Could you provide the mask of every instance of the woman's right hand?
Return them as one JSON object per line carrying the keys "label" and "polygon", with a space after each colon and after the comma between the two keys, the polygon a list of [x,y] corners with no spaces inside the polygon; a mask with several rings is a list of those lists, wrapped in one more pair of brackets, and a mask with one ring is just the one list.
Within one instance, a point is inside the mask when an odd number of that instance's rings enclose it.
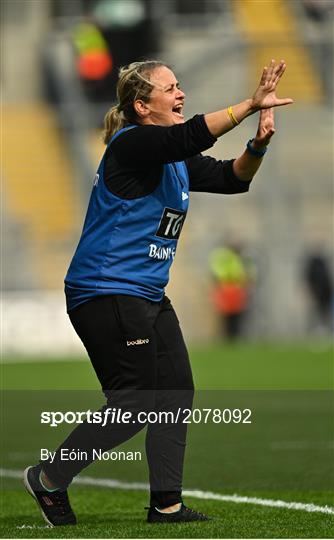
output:
{"label": "woman's right hand", "polygon": [[264,67],[260,82],[260,83],[251,100],[251,107],[253,111],[291,104],[294,101],[290,98],[278,98],[276,95],[276,88],[286,68],[284,60],[277,64],[277,66],[275,60],[271,60],[269,67]]}

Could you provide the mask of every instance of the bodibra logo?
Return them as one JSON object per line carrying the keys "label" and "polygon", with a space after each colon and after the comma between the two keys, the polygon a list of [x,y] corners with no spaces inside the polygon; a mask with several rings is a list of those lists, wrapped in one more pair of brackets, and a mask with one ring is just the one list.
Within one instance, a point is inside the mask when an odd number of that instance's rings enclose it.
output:
{"label": "bodibra logo", "polygon": [[127,340],[127,346],[131,346],[140,345],[148,344],[149,343],[149,339],[147,338],[143,338],[145,339],[138,338],[138,339],[131,341]]}

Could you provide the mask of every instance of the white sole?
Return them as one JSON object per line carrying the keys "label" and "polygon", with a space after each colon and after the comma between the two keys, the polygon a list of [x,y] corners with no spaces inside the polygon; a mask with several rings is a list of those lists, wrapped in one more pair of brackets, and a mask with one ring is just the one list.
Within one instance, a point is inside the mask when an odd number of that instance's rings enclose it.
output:
{"label": "white sole", "polygon": [[31,465],[24,470],[23,481],[23,483],[26,489],[31,496],[32,496],[36,503],[43,517],[43,518],[48,525],[52,527],[55,527],[48,519],[41,507],[31,487],[28,480],[28,472],[32,467]]}

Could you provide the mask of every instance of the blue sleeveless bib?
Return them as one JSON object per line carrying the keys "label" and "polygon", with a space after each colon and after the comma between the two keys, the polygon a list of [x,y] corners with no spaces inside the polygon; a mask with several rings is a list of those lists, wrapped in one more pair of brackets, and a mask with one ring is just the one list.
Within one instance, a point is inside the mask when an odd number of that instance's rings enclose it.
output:
{"label": "blue sleeveless bib", "polygon": [[[162,178],[155,190],[147,196],[129,200],[122,199],[108,190],[104,180],[105,151],[96,175],[81,237],[65,279],[65,289],[68,311],[80,304],[98,295],[123,294],[143,297],[152,301],[161,301],[169,278],[169,269],[174,259],[178,240],[187,212],[189,200],[189,180],[186,166],[183,161],[164,165]],[[124,132],[137,126],[127,126],[116,133],[112,140]]]}

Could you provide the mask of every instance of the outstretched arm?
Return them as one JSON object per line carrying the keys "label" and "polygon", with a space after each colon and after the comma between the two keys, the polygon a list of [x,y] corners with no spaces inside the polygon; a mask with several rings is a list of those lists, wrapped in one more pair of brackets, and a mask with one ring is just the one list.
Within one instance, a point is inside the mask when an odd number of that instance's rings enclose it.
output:
{"label": "outstretched arm", "polygon": [[293,103],[292,98],[278,98],[276,95],[276,88],[286,68],[284,60],[276,65],[275,60],[271,60],[269,67],[264,68],[259,85],[254,94],[253,97],[231,107],[215,112],[207,114],[204,117],[209,130],[214,137],[219,137],[232,129],[248,116],[260,110],[273,108],[274,107],[287,105]]}
{"label": "outstretched arm", "polygon": [[[280,99],[276,97],[276,87],[285,70],[285,64],[282,60],[277,66],[273,60],[268,68],[264,68],[259,85],[252,98],[232,107],[232,118],[229,114],[227,109],[203,115],[198,115],[184,123],[170,126],[146,125],[131,129],[123,133],[111,143],[108,152],[112,152],[120,163],[126,166],[140,164],[147,164],[148,159],[154,163],[167,163],[184,160],[212,147],[217,137],[231,130],[236,124],[231,120],[235,117],[239,124],[243,119],[257,111],[289,104],[293,102],[291,98]],[[239,166],[240,179],[244,179],[244,169],[248,177],[247,167]],[[252,161],[259,166],[261,160],[256,159]],[[253,144],[256,145],[259,141],[259,137]]]}

